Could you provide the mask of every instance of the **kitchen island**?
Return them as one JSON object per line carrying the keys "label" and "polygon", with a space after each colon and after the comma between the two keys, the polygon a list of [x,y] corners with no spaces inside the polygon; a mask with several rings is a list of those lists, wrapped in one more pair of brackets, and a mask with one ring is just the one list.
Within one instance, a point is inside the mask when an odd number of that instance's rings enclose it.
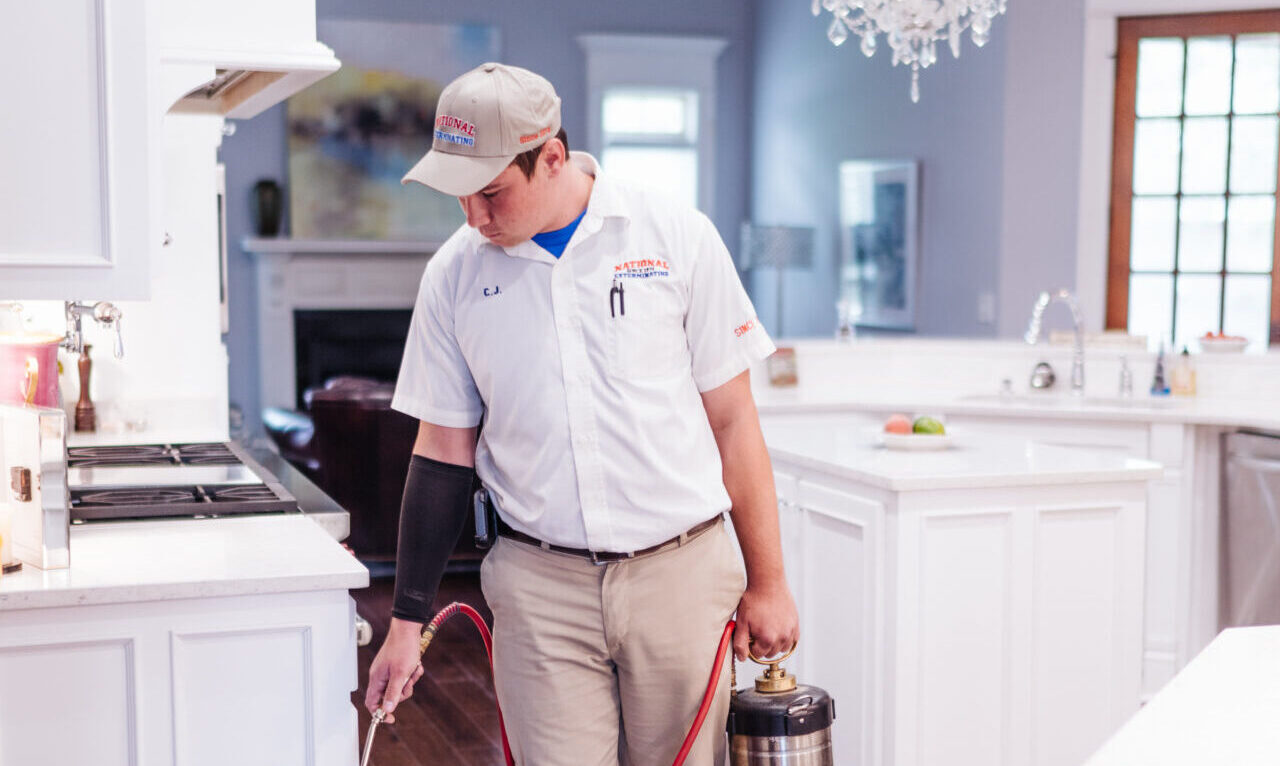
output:
{"label": "kitchen island", "polygon": [[356,713],[349,694],[357,687],[353,603],[347,591],[368,585],[368,571],[313,520],[300,513],[206,519],[105,522],[72,527],[70,569],[43,571],[30,567],[0,578],[0,728],[0,764],[82,765],[286,763],[349,765],[357,759]]}
{"label": "kitchen island", "polygon": [[1078,764],[1139,707],[1142,675],[1145,520],[1147,483],[1161,476],[1159,464],[1116,454],[986,434],[977,429],[956,430],[952,449],[934,452],[892,452],[876,443],[879,419],[849,415],[765,416],[762,423],[775,471],[787,575],[800,609],[802,638],[791,667],[803,682],[822,686],[834,696],[840,716],[833,730],[837,762],[882,765],[1027,763]]}

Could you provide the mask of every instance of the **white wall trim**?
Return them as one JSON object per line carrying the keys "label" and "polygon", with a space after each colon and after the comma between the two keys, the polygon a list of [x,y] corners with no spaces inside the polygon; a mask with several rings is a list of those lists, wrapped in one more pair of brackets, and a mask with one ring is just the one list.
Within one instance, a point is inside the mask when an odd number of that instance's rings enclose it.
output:
{"label": "white wall trim", "polygon": [[246,239],[243,246],[254,259],[258,296],[259,406],[293,409],[296,396],[294,309],[413,309],[426,260],[435,248],[435,243],[384,243],[341,241]]}
{"label": "white wall trim", "polygon": [[589,152],[599,157],[603,143],[601,120],[602,95],[606,86],[629,85],[691,88],[698,92],[698,207],[710,216],[714,211],[716,129],[716,61],[728,43],[725,39],[706,37],[597,34],[583,34],[576,38],[586,54],[587,74],[587,146]]}
{"label": "white wall trim", "polygon": [[1276,5],[1275,0],[1107,0],[1086,0],[1085,14],[1081,124],[1081,150],[1077,236],[1077,294],[1086,325],[1090,330],[1101,330],[1105,324],[1113,125],[1114,119],[1114,91],[1117,19],[1127,16],[1135,16],[1273,9]]}

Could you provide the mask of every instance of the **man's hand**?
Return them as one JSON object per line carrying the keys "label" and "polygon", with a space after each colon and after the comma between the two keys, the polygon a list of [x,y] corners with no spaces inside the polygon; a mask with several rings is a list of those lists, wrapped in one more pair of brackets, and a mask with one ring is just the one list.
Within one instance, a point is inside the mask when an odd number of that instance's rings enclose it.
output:
{"label": "man's hand", "polygon": [[737,612],[734,640],[734,651],[738,661],[747,660],[749,650],[761,659],[783,654],[790,650],[799,638],[798,614],[792,597],[787,585],[783,582],[776,585],[762,588],[754,588],[749,585],[740,600]]}
{"label": "man's hand", "polygon": [[381,706],[387,715],[384,722],[395,723],[395,718],[391,714],[400,702],[412,696],[413,686],[423,675],[424,669],[420,662],[419,641],[423,625],[393,617],[387,637],[370,667],[365,703],[366,709],[372,714]]}

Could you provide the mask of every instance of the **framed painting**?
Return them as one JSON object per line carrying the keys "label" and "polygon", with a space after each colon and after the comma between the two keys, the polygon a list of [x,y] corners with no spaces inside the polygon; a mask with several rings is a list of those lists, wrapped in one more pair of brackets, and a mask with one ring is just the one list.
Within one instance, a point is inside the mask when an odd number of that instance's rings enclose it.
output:
{"label": "framed painting", "polygon": [[849,320],[860,326],[912,331],[915,326],[915,303],[918,266],[919,164],[917,160],[851,160],[840,163],[839,171],[841,250],[839,301]]}
{"label": "framed painting", "polygon": [[481,25],[449,25],[351,20],[321,20],[317,26],[318,38],[334,49],[342,69],[289,99],[287,106],[289,179],[288,188],[292,236],[298,238],[443,241],[465,220],[455,199],[417,184],[402,187],[400,179],[431,146],[436,101],[442,88],[455,77],[483,63],[500,59],[499,34],[495,28]]}

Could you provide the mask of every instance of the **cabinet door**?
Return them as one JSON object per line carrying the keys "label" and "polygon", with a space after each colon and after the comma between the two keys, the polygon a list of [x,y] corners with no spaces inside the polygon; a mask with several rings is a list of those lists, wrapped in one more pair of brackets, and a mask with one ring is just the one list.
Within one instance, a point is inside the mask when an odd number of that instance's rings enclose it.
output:
{"label": "cabinet door", "polygon": [[0,94],[6,104],[6,118],[0,121],[0,299],[146,299],[148,290],[147,267],[149,249],[158,240],[151,218],[151,194],[158,165],[150,148],[160,120],[150,107],[149,48],[145,3],[128,0],[82,0],[72,3],[10,3],[0,14]]}
{"label": "cabinet door", "polygon": [[799,681],[824,688],[835,700],[838,717],[832,731],[834,752],[838,763],[881,763],[882,695],[885,662],[883,646],[883,505],[870,499],[800,479],[797,509],[802,582],[797,593],[801,618],[801,641],[797,650]]}

